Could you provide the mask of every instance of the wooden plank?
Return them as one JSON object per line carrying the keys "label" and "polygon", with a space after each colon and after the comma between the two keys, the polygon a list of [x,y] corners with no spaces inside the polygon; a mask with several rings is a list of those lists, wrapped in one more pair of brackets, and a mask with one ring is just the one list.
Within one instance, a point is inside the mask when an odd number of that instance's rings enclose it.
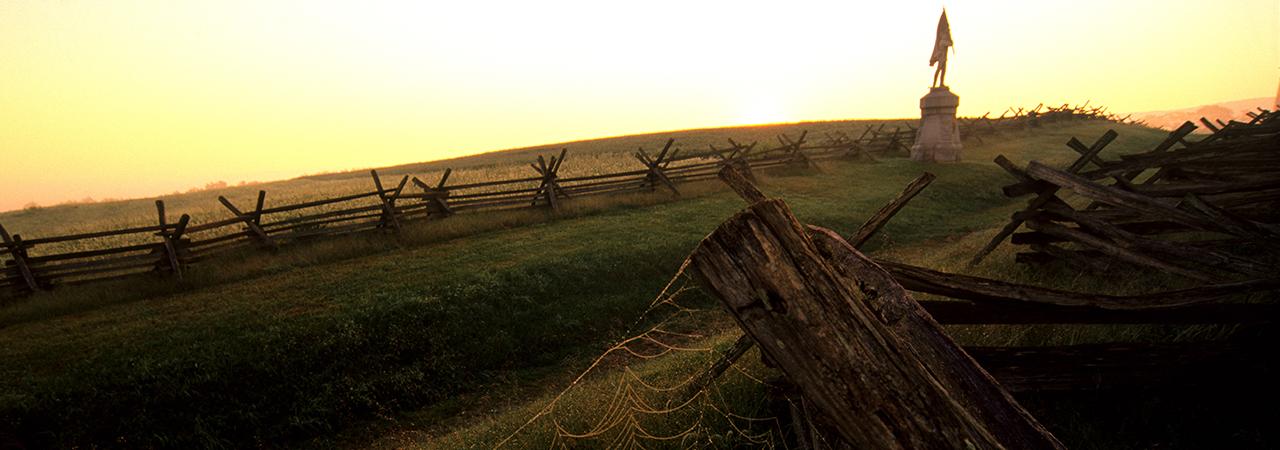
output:
{"label": "wooden plank", "polygon": [[1270,242],[1275,246],[1275,239],[1280,238],[1280,234],[1275,225],[1269,225],[1256,222],[1246,219],[1226,210],[1213,206],[1194,194],[1186,194],[1183,199],[1183,204],[1205,216],[1214,223],[1238,236],[1256,238]]}
{"label": "wooden plank", "polygon": [[187,233],[191,234],[203,232],[219,228],[221,228],[242,223],[244,219],[240,217],[231,217],[231,218],[219,220],[214,222],[204,223],[196,225],[190,225],[187,230]]}
{"label": "wooden plank", "polygon": [[735,192],[749,204],[753,204],[767,200],[766,196],[738,170],[734,167],[730,166],[724,166],[719,172],[718,176],[722,180]]}
{"label": "wooden plank", "polygon": [[38,292],[40,288],[33,273],[27,264],[26,257],[26,251],[20,236],[15,235],[11,236],[0,224],[0,240],[7,245],[14,263],[17,267],[24,283],[25,283],[27,288],[33,292]]}
{"label": "wooden plank", "polygon": [[1206,118],[1202,116],[1199,120],[1203,125],[1214,133],[1218,133],[1220,130],[1220,128]]}
{"label": "wooden plank", "polygon": [[24,244],[30,246],[89,239],[122,235],[132,234],[161,232],[166,230],[155,226],[147,226],[143,227],[135,227],[113,230],[58,236],[30,239],[24,239]]}
{"label": "wooden plank", "polygon": [[277,238],[284,241],[294,240],[324,235],[336,235],[349,234],[361,231],[378,229],[378,221],[371,221],[369,222],[363,222],[337,227],[328,227],[311,230],[298,231],[287,233],[277,235]]}
{"label": "wooden plank", "polygon": [[929,172],[925,172],[908,184],[906,188],[869,218],[855,233],[849,243],[858,249],[863,245],[898,213],[903,207],[934,180],[936,176]]}
{"label": "wooden plank", "polygon": [[633,182],[628,184],[597,186],[582,188],[566,188],[566,191],[575,196],[586,196],[610,194],[620,192],[652,192],[646,184]]}
{"label": "wooden plank", "polygon": [[1280,278],[1275,278],[1207,285],[1193,288],[1137,295],[1116,295],[1081,293],[1021,284],[960,274],[955,274],[884,260],[875,260],[878,264],[891,274],[903,287],[909,290],[964,300],[980,302],[1001,302],[1011,304],[1090,308],[1098,310],[1137,310],[1168,309],[1207,304],[1219,304],[1234,297],[1256,293],[1280,291]]}
{"label": "wooden plank", "polygon": [[1189,194],[1204,195],[1258,191],[1262,190],[1280,188],[1280,178],[1266,178],[1245,180],[1236,182],[1208,182],[1169,184],[1139,185],[1134,186],[1130,189],[1134,192],[1153,197],[1182,197]]}
{"label": "wooden plank", "polygon": [[[1274,151],[1264,146],[1253,146],[1237,144],[1227,147],[1216,145],[1198,144],[1190,148],[1157,154],[1122,155],[1122,160],[1111,164],[1107,167],[1083,172],[1078,175],[1086,179],[1095,180],[1134,171],[1180,164],[1208,164],[1238,161],[1245,164],[1255,165],[1261,162],[1274,161]],[[1243,158],[1255,158],[1249,160]]]}
{"label": "wooden plank", "polygon": [[[401,226],[398,220],[392,197],[389,197],[381,182],[376,170],[371,170],[370,172],[377,190],[379,199],[381,203],[382,217],[380,227],[384,228],[388,228],[396,232],[400,232]],[[408,176],[405,176],[393,193],[398,194],[408,180]]]}
{"label": "wooden plank", "polygon": [[[1136,252],[1146,253],[1157,261],[1182,261],[1193,262],[1200,267],[1205,267],[1258,277],[1265,277],[1275,271],[1275,266],[1214,249],[1198,248],[1185,241],[1168,241],[1149,238],[1132,233],[1103,220],[1099,220],[1078,212],[1063,204],[1061,205],[1046,205],[1046,211],[1079,224],[1084,228],[1099,235],[1119,247]],[[1049,235],[1065,238],[1062,234],[1048,233]]]}
{"label": "wooden plank", "polygon": [[[1160,154],[1170,149],[1175,145],[1179,143],[1185,143],[1184,138],[1192,132],[1198,127],[1188,120],[1178,128],[1173,131],[1159,144],[1147,154]],[[1135,170],[1118,175],[1126,180],[1132,181],[1145,170]],[[1157,173],[1147,182],[1153,182],[1158,179],[1162,176]]]}
{"label": "wooden plank", "polygon": [[[887,329],[902,318],[889,311],[875,311],[867,294],[837,274],[783,203],[774,199],[755,203],[714,230],[690,255],[692,271],[732,314],[742,327],[850,444],[860,448],[951,448],[961,444],[984,448],[1001,448],[1004,442],[1013,442],[1012,423],[986,423],[978,417],[992,417],[995,404],[1007,403],[1017,407],[1010,396],[988,378],[988,388],[1003,395],[980,398],[977,405],[964,404],[945,388],[942,380],[959,377],[957,368],[928,366],[914,347],[903,343]],[[1046,431],[1039,444],[1018,445],[1013,448],[1061,448]],[[982,373],[982,369],[970,361],[970,370]]]}
{"label": "wooden plank", "polygon": [[663,161],[661,158],[665,156],[668,149],[674,140],[667,141],[667,146],[662,152],[656,160],[652,159],[645,153],[643,149],[639,149],[634,156],[649,169],[647,172],[651,180],[660,181],[676,196],[681,196],[674,183],[668,178],[661,165]]}
{"label": "wooden plank", "polygon": [[537,177],[532,177],[516,179],[492,181],[449,186],[450,191],[455,191],[502,185],[536,182],[541,181],[543,177],[539,176]]}
{"label": "wooden plank", "polygon": [[92,250],[60,253],[54,254],[31,257],[29,256],[25,257],[28,264],[37,266],[41,263],[74,259],[79,259],[124,253],[142,251],[154,251],[162,245],[154,242],[145,244],[140,244]]}
{"label": "wooden plank", "polygon": [[195,248],[244,238],[250,238],[254,235],[248,231],[239,231],[237,232],[201,240],[193,240],[187,244],[187,248]]}
{"label": "wooden plank", "polygon": [[[1074,173],[1078,172],[1092,163],[1100,168],[1105,168],[1110,165],[1096,156],[1119,135],[1114,130],[1109,130],[1099,138],[1093,146],[1087,147],[1077,139],[1073,137],[1069,139],[1066,145],[1081,156],[1068,168],[1069,172]],[[1031,181],[1020,181],[1021,186],[1017,185],[1004,186],[1003,190],[1007,196],[1014,197],[1039,192],[1045,188],[1044,184]],[[996,161],[1003,169],[1010,170],[1000,161]],[[997,159],[1004,158],[1001,154]]]}
{"label": "wooden plank", "polygon": [[200,261],[221,253],[225,253],[243,248],[248,248],[252,246],[248,241],[236,240],[201,247],[197,249],[193,249],[187,259],[193,262]]}
{"label": "wooden plank", "polygon": [[156,259],[156,253],[140,254],[106,259],[83,261],[47,266],[47,269],[42,268],[41,272],[43,276],[49,279],[65,278],[83,272],[87,269],[104,269],[91,271],[88,273],[95,273],[112,270],[125,270],[143,267],[154,268],[161,264]]}
{"label": "wooden plank", "polygon": [[587,181],[604,179],[628,177],[634,177],[638,175],[645,175],[650,171],[646,170],[625,171],[621,172],[595,175],[562,178],[558,177],[557,179],[559,183],[563,184],[581,181]]}
{"label": "wooden plank", "polygon": [[258,222],[261,216],[266,210],[258,210],[252,215],[245,215],[228,200],[223,196],[219,196],[218,199],[222,204],[236,216],[240,218],[261,244],[274,251],[279,249],[278,245],[262,228]]}
{"label": "wooden plank", "polygon": [[146,253],[144,254],[133,254],[97,259],[76,261],[72,260],[43,265],[39,266],[42,275],[47,274],[54,276],[61,272],[76,269],[106,265],[132,263],[145,261],[155,263],[154,253]]}
{"label": "wooden plank", "polygon": [[1148,324],[1171,325],[1218,324],[1226,325],[1271,323],[1280,318],[1280,305],[1268,304],[1220,304],[1138,310],[1106,310],[1098,308],[1008,304],[959,301],[921,301],[921,306],[942,325],[983,325],[1074,324]]}
{"label": "wooden plank", "polygon": [[832,230],[811,226],[806,230],[821,255],[836,269],[836,273],[847,286],[857,286],[865,296],[865,300],[878,319],[885,323],[889,332],[919,357],[921,361],[943,388],[969,413],[991,430],[997,430],[997,438],[1005,448],[1062,448],[1061,444],[958,346],[934,319],[890,274]]}
{"label": "wooden plank", "polygon": [[330,218],[333,217],[358,214],[374,211],[380,211],[383,205],[372,205],[368,206],[346,209],[315,214],[301,216],[269,222],[260,226],[265,230],[276,227]]}
{"label": "wooden plank", "polygon": [[[975,255],[968,264],[971,266],[975,266],[1023,224],[1021,219],[1013,219],[1003,228],[981,249]],[[1067,172],[1075,173],[1083,169],[1093,157],[1098,154],[1119,135],[1113,130],[1109,130],[1097,139],[1088,152],[1080,156],[1073,164],[1068,167]],[[1029,211],[1038,209],[1044,205],[1054,201],[1061,201],[1056,198],[1058,187],[1052,187],[1039,191],[1037,196],[1030,201],[1024,210]]]}
{"label": "wooden plank", "polygon": [[1132,209],[1155,218],[1177,222],[1200,230],[1227,232],[1222,226],[1202,216],[1183,211],[1147,196],[1100,185],[1076,175],[1058,170],[1033,161],[1028,166],[1027,173],[1031,176],[1071,190],[1079,195],[1114,206]]}
{"label": "wooden plank", "polygon": [[91,276],[100,276],[103,274],[116,274],[110,276],[115,276],[122,272],[133,272],[142,273],[153,271],[157,264],[153,261],[148,261],[136,262],[131,264],[103,265],[96,267],[89,267],[65,272],[58,274],[55,278],[60,283],[65,283],[63,280],[88,277]]}
{"label": "wooden plank", "polygon": [[1168,262],[1116,244],[1110,241],[1079,230],[1067,227],[1051,222],[1033,220],[1027,222],[1031,229],[1041,231],[1051,235],[1057,236],[1102,252],[1115,258],[1128,262],[1202,281],[1216,280],[1222,278],[1213,274],[1200,270],[1176,265]]}
{"label": "wooden plank", "polygon": [[[178,259],[177,251],[168,235],[161,231],[159,234],[162,239],[161,246],[161,261],[157,265],[167,263],[174,275],[181,279],[181,268]],[[157,199],[155,205],[157,210],[159,227],[162,231],[167,228],[167,218],[164,201]],[[184,230],[186,225],[183,225]]]}
{"label": "wooden plank", "polygon": [[282,226],[263,228],[270,235],[276,235],[293,230],[320,227],[337,223],[376,218],[381,219],[375,222],[381,223],[385,213],[379,212],[370,214],[350,215],[346,215],[339,217],[329,218],[290,224]]}
{"label": "wooden plank", "polygon": [[284,205],[276,207],[262,209],[260,212],[262,215],[273,214],[326,205],[345,202],[368,197],[376,197],[387,192],[366,192],[326,199],[318,200],[290,205]]}

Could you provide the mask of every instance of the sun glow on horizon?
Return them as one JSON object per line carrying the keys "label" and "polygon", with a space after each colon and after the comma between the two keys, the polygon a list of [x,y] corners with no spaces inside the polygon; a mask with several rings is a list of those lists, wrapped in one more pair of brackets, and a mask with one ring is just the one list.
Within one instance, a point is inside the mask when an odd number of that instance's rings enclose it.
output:
{"label": "sun glow on horizon", "polygon": [[774,98],[762,97],[751,98],[742,105],[735,116],[734,125],[753,125],[792,122],[794,121],[790,115],[786,113],[780,101]]}
{"label": "sun glow on horizon", "polygon": [[[0,211],[87,197],[131,198],[173,192],[215,181],[274,180],[312,173],[440,159],[498,149],[645,132],[749,124],[861,118],[913,117],[933,74],[927,63],[941,2],[894,3],[805,0],[790,3],[716,0],[693,2],[670,0],[624,4],[581,0],[451,2],[282,0],[169,1],[115,0],[110,2],[10,0],[0,3],[0,62]],[[977,115],[1015,105],[1093,101],[1117,111],[1157,110],[1270,95],[1278,76],[1276,2],[1243,0],[1228,8],[1205,8],[1200,2],[1047,2],[952,0],[946,3],[956,47],[946,79],[961,97],[960,113]],[[1223,31],[1249,43],[1223,45]]]}

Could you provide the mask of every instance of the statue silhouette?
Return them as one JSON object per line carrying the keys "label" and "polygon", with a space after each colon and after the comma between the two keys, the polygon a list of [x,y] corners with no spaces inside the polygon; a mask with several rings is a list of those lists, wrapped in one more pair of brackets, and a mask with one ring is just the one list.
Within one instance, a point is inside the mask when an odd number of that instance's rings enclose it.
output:
{"label": "statue silhouette", "polygon": [[935,72],[932,87],[946,87],[945,82],[946,68],[948,55],[947,50],[953,47],[950,32],[948,20],[944,9],[940,18],[937,30],[937,34],[933,51],[930,62],[930,66],[938,65]]}

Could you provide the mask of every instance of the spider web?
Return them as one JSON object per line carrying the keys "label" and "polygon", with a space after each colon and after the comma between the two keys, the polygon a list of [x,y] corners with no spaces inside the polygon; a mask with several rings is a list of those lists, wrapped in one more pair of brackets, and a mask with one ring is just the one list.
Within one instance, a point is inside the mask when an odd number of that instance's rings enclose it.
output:
{"label": "spider web", "polygon": [[764,380],[767,369],[736,363],[713,381],[697,380],[724,354],[713,346],[716,338],[695,326],[722,312],[719,308],[703,309],[684,305],[679,301],[695,288],[684,272],[690,263],[687,259],[658,295],[628,329],[635,330],[642,324],[657,321],[639,332],[621,340],[601,354],[562,391],[522,425],[495,446],[502,448],[517,438],[548,441],[552,449],[583,448],[636,449],[659,448],[788,448],[783,420],[776,416],[763,416],[770,408],[749,404],[762,401],[760,392],[770,385]]}

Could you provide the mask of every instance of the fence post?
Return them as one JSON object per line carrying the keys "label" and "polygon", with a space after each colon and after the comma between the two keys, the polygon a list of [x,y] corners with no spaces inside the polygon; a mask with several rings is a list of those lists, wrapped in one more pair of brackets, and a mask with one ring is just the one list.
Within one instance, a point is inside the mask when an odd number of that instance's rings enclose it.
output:
{"label": "fence post", "polygon": [[158,268],[167,264],[172,273],[180,280],[183,278],[180,252],[182,235],[184,234],[190,218],[186,213],[181,216],[178,223],[174,225],[172,233],[170,232],[163,200],[155,200],[158,215],[160,231],[155,234],[162,238],[163,254],[161,261],[157,262]]}
{"label": "fence post", "polygon": [[[753,142],[747,146],[742,145],[730,138],[728,142],[733,146],[729,149],[723,150],[717,149],[713,146],[709,146],[716,156],[720,158],[721,167],[732,167],[739,171],[748,179],[754,181],[755,179],[748,158],[759,142]],[[727,156],[723,153],[730,152]]]}
{"label": "fence post", "polygon": [[371,170],[370,172],[377,190],[377,194],[381,202],[382,214],[380,228],[390,228],[395,232],[399,232],[401,228],[395,207],[395,203],[409,178],[406,174],[402,179],[391,196],[387,195],[387,191],[381,182],[376,170]]}
{"label": "fence post", "polygon": [[669,153],[674,141],[673,137],[667,141],[664,147],[656,158],[652,158],[640,147],[634,157],[647,167],[649,173],[646,176],[646,181],[651,191],[656,189],[657,183],[661,182],[669,188],[675,196],[681,196],[674,183],[665,174],[664,170],[669,163],[675,152]]}
{"label": "fence post", "polygon": [[427,203],[428,219],[438,215],[442,218],[453,215],[454,213],[448,204],[449,191],[445,189],[445,185],[452,172],[452,168],[446,168],[441,177],[437,185],[433,187],[427,184],[416,177],[412,179],[415,185],[422,189],[424,193],[423,200]]}
{"label": "fence post", "polygon": [[219,202],[244,222],[248,230],[254,235],[256,240],[264,247],[274,251],[279,249],[278,245],[261,227],[261,218],[265,202],[265,191],[260,189],[257,199],[256,208],[253,214],[247,215],[242,212],[223,196],[218,197]]}
{"label": "fence post", "polygon": [[808,156],[804,154],[801,148],[806,139],[808,131],[804,129],[798,139],[793,140],[785,134],[781,134],[776,137],[789,157],[789,163],[790,165],[819,170],[817,166]]}
{"label": "fence post", "polygon": [[8,246],[15,265],[28,288],[33,292],[38,292],[40,288],[34,275],[26,260],[27,254],[25,247],[21,239],[21,236],[16,234],[11,237],[4,227],[0,225],[0,239]]}
{"label": "fence post", "polygon": [[558,171],[562,165],[567,155],[567,149],[563,149],[558,157],[552,156],[549,163],[540,154],[537,158],[537,165],[531,164],[529,165],[542,176],[541,184],[533,196],[531,205],[536,206],[540,198],[544,197],[549,207],[553,210],[558,210],[557,196],[571,197],[557,184]]}

